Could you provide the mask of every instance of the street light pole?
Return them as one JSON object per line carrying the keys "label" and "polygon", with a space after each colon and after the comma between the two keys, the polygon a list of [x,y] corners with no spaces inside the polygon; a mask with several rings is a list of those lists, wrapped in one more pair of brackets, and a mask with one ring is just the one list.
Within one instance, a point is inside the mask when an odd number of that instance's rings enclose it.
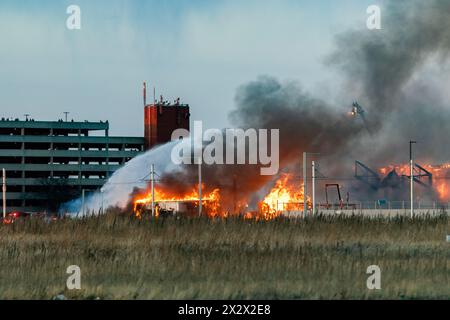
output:
{"label": "street light pole", "polygon": [[[304,200],[303,209],[303,214],[305,218],[307,214],[307,156],[309,155],[311,156],[318,155],[321,153],[303,152],[303,196]],[[315,203],[315,163],[313,160],[313,166],[312,170],[314,179],[312,187],[313,189],[313,208],[312,211],[314,215]]]}
{"label": "street light pole", "polygon": [[84,218],[86,212],[85,211],[85,189],[82,189],[82,214]]}
{"label": "street light pole", "polygon": [[154,217],[155,215],[155,199],[154,182],[154,164],[151,164],[151,192],[152,196],[151,207],[151,216]]}
{"label": "street light pole", "polygon": [[312,161],[312,215],[316,214],[315,213],[316,202],[315,201],[315,161]]}
{"label": "street light pole", "polygon": [[104,192],[101,188],[100,190],[101,196],[101,211],[103,215],[104,213]]}
{"label": "street light pole", "polygon": [[7,218],[6,217],[6,171],[3,167],[2,172],[3,176],[2,177],[2,185],[3,203],[3,219]]}
{"label": "street light pole", "polygon": [[412,145],[418,142],[414,141],[411,141],[409,142],[410,152],[410,214],[411,218],[413,218],[414,212],[414,205],[413,200],[414,202],[414,179],[413,166],[414,166],[413,162],[413,158]]}
{"label": "street light pole", "polygon": [[304,201],[303,208],[303,214],[305,218],[307,215],[307,153],[305,152],[303,152],[303,203]]}
{"label": "street light pole", "polygon": [[199,204],[199,211],[198,213],[200,217],[202,214],[202,173],[201,162],[201,158],[199,159],[198,168],[198,186]]}

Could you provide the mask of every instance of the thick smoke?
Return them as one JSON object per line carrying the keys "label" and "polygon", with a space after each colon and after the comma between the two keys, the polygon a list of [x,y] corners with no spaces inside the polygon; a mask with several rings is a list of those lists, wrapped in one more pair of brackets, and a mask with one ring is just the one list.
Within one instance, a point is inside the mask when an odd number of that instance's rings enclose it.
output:
{"label": "thick smoke", "polygon": [[283,85],[271,78],[262,78],[241,88],[237,95],[237,109],[232,114],[233,123],[239,126],[261,128],[280,128],[283,160],[288,161],[303,151],[321,152],[334,155],[333,160],[345,158],[361,158],[375,165],[407,160],[408,156],[408,140],[416,140],[421,143],[417,146],[418,159],[440,161],[448,160],[450,152],[436,146],[448,144],[446,133],[450,132],[450,112],[448,102],[443,100],[442,91],[446,89],[427,72],[430,66],[444,65],[449,55],[450,47],[450,1],[391,1],[382,10],[382,30],[365,29],[348,31],[336,36],[336,48],[327,58],[327,64],[342,74],[342,93],[348,100],[348,111],[353,100],[358,100],[364,107],[372,136],[361,128],[361,123],[344,118],[345,110],[302,92],[298,86],[292,83]]}
{"label": "thick smoke", "polygon": [[[450,49],[450,0],[432,0],[426,1],[415,0],[411,1],[392,1],[382,8],[382,30],[361,29],[348,31],[336,36],[335,50],[327,56],[327,64],[341,75],[342,81],[332,85],[339,88],[346,102],[338,104],[333,101],[327,101],[303,91],[299,84],[292,82],[282,83],[272,77],[262,77],[239,88],[236,95],[236,108],[229,116],[234,127],[245,129],[249,128],[280,129],[280,168],[297,168],[294,173],[299,174],[300,155],[304,151],[321,153],[321,163],[329,174],[351,176],[352,160],[358,159],[372,166],[398,162],[406,162],[408,158],[408,140],[415,140],[419,142],[416,148],[418,161],[440,162],[450,160],[450,150],[447,146],[450,129],[450,109],[445,97],[446,89],[441,81],[443,72],[432,70],[446,65]],[[205,186],[210,190],[220,186],[223,196],[230,204],[242,199],[252,201],[249,197],[266,185],[273,177],[259,175],[259,165],[204,165],[203,172]],[[180,171],[172,172],[168,170],[162,175],[159,183],[172,188],[191,189],[197,180],[197,166],[187,165]],[[359,117],[347,117],[354,99],[364,107],[369,129]]]}
{"label": "thick smoke", "polygon": [[[353,160],[358,159],[375,166],[396,162],[406,162],[408,158],[408,140],[416,140],[421,143],[417,146],[418,160],[445,161],[450,155],[450,151],[443,152],[439,145],[444,146],[447,142],[446,132],[450,132],[450,112],[448,106],[441,98],[443,87],[430,85],[427,67],[445,62],[450,52],[450,1],[390,1],[382,10],[382,30],[372,30],[367,29],[347,31],[337,36],[335,49],[327,58],[327,64],[342,75],[342,82],[335,86],[340,87],[347,100],[347,105],[336,106],[333,102],[323,100],[303,91],[300,85],[294,82],[282,83],[272,77],[262,77],[239,88],[236,97],[236,109],[229,115],[234,127],[245,128],[280,129],[280,168],[298,165],[302,151],[322,153],[321,161],[328,173],[334,176],[351,176]],[[237,186],[239,196],[246,198],[266,184],[271,177],[259,176],[259,167],[246,165],[214,166],[205,167],[205,181],[210,187]],[[360,117],[352,118],[348,116],[353,100],[357,100],[364,106],[368,129]],[[195,181],[196,169],[187,167],[182,181]],[[166,176],[167,182],[173,185],[173,181],[180,178],[178,174]]]}
{"label": "thick smoke", "polygon": [[328,59],[330,64],[338,67],[346,76],[348,83],[354,84],[359,93],[366,103],[368,110],[373,112],[373,120],[380,126],[384,118],[383,113],[389,113],[397,109],[393,104],[411,78],[433,54],[447,59],[450,44],[450,2],[443,0],[421,1],[415,0],[413,1],[391,1],[382,12],[383,25],[381,30],[371,31],[367,30],[351,31],[338,36],[336,40],[337,46],[336,50]]}
{"label": "thick smoke", "polygon": [[[340,148],[346,148],[353,138],[368,134],[362,122],[350,121],[346,113],[341,110],[337,110],[323,101],[304,93],[296,83],[280,84],[276,79],[269,77],[262,77],[258,80],[241,87],[238,91],[236,98],[237,109],[229,115],[235,127],[245,129],[253,128],[258,129],[280,129],[280,168],[284,169],[299,161],[303,150],[332,154],[336,153]],[[232,165],[206,165],[202,167],[206,191],[220,187],[223,200],[222,205],[230,210],[236,201],[243,200],[254,206],[259,199],[256,193],[274,177],[260,175],[260,165]],[[178,173],[170,173],[163,176],[161,183],[171,188],[179,188],[189,190],[197,180],[197,167],[193,165],[186,165],[183,174]],[[256,195],[252,202],[251,195]],[[291,168],[290,172],[296,171]],[[224,144],[224,154],[226,149]]]}
{"label": "thick smoke", "polygon": [[353,155],[366,154],[367,161],[376,164],[397,161],[405,161],[408,157],[408,140],[416,140],[420,143],[417,147],[418,159],[440,161],[448,160],[450,153],[439,147],[448,144],[446,134],[450,128],[449,123],[450,117],[448,101],[443,101],[441,92],[446,88],[432,79],[437,75],[431,75],[426,71],[433,66],[443,66],[449,56],[450,44],[450,0],[413,1],[391,1],[382,11],[382,30],[371,31],[367,30],[351,31],[338,36],[336,40],[337,48],[328,58],[329,64],[342,72],[344,76],[344,89],[349,95],[349,99],[356,98],[363,104],[367,111],[367,116],[376,133],[374,137],[359,139],[353,149]]}

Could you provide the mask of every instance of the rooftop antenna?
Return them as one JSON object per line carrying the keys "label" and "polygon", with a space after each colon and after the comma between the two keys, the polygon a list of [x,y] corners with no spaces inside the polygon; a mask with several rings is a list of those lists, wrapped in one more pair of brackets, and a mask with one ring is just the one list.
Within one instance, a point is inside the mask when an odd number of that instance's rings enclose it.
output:
{"label": "rooftop antenna", "polygon": [[24,114],[26,121],[30,120],[29,119],[30,114]]}
{"label": "rooftop antenna", "polygon": [[153,90],[153,99],[154,97],[153,101],[154,99],[154,104],[156,104],[156,88],[154,85]]}
{"label": "rooftop antenna", "polygon": [[68,114],[71,113],[66,111],[62,113],[66,114],[65,115],[65,120],[67,123],[68,119]]}
{"label": "rooftop antenna", "polygon": [[146,83],[144,80],[143,85],[143,98],[144,108],[146,105]]}

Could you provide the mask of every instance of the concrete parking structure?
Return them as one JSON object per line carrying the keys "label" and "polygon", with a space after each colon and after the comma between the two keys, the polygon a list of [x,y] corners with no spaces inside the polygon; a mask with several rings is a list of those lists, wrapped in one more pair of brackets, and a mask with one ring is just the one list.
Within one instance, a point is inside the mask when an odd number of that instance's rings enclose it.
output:
{"label": "concrete parking structure", "polygon": [[112,173],[128,161],[144,151],[144,137],[109,137],[109,121],[92,122],[56,121],[13,120],[2,118],[0,122],[0,168],[6,169],[7,185],[7,211],[17,210],[24,211],[39,211],[52,209],[59,202],[65,200],[60,198],[60,194],[64,194],[64,198],[72,198],[78,196],[82,189],[89,190],[95,190],[101,187]]}

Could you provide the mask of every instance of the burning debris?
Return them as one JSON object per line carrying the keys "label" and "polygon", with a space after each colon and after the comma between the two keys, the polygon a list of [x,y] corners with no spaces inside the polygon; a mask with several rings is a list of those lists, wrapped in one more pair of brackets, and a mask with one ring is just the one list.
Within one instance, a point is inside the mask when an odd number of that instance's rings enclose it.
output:
{"label": "burning debris", "polygon": [[[450,164],[433,165],[429,164],[421,165],[415,164],[414,177],[415,181],[425,187],[431,188],[436,193],[432,196],[441,202],[450,202],[450,179]],[[396,177],[396,181],[395,185],[409,181],[410,173],[410,168],[409,164],[401,164],[397,165],[389,165],[379,169],[380,174],[386,175],[384,181],[388,178]],[[426,180],[422,181],[424,177]]]}
{"label": "burning debris", "polygon": [[[241,215],[249,219],[255,219],[270,220],[279,216],[286,211],[303,211],[304,199],[303,187],[294,183],[290,174],[282,174],[280,178],[276,181],[274,186],[258,205],[258,209],[253,211],[248,210],[248,204],[240,207],[246,208],[240,213],[231,212],[224,210],[221,204],[221,193],[219,189],[214,189],[201,197],[202,207],[202,214],[212,218],[220,217],[218,218],[227,217],[234,214]],[[160,187],[154,190],[155,197],[154,201],[155,211],[155,216],[166,214],[172,215],[177,213],[192,216],[198,215],[200,199],[198,189],[194,188],[189,192],[176,193],[168,188]],[[144,193],[133,196],[133,211],[136,217],[140,218],[151,210],[152,196],[152,192],[148,190]],[[311,199],[307,196],[307,208],[312,208]],[[202,190],[206,188],[202,185]]]}
{"label": "burning debris", "polygon": [[[260,203],[259,208],[260,212],[264,219],[268,220],[277,217],[282,211],[299,211],[303,210],[305,198],[303,186],[296,185],[291,181],[292,175],[288,174],[284,174],[276,181],[275,185]],[[311,200],[308,196],[306,199],[308,208],[312,208]]]}
{"label": "burning debris", "polygon": [[[201,200],[202,206],[202,212],[206,214],[209,217],[216,217],[223,214],[220,207],[220,192],[218,188],[202,196],[200,200],[198,189],[194,189],[187,193],[177,194],[169,190],[164,190],[161,188],[156,188],[154,191],[155,198],[153,202],[155,207],[155,216],[157,217],[163,214],[173,214],[179,212],[192,216],[196,215],[199,211],[199,206]],[[144,195],[138,196],[133,200],[133,211],[138,218],[142,217],[144,211],[151,210],[152,199],[152,195],[151,191],[147,191]]]}

